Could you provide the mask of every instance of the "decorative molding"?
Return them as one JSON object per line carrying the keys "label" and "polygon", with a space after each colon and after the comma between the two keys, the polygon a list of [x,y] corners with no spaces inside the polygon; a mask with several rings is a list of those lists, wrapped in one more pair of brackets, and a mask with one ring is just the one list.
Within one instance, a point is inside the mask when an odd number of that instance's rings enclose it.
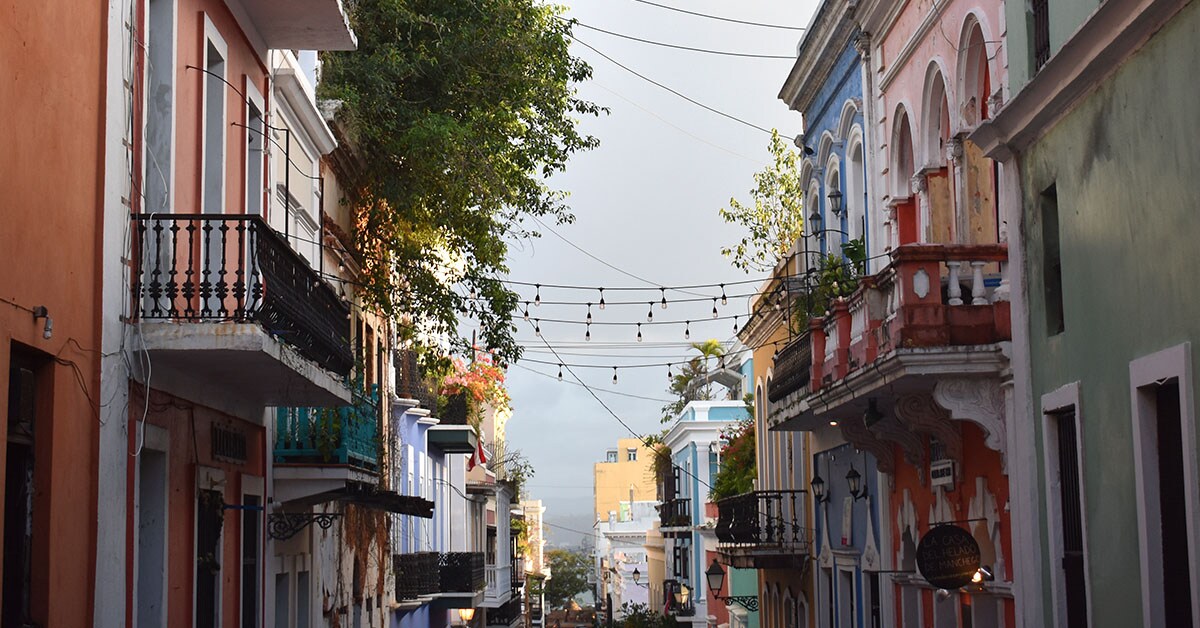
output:
{"label": "decorative molding", "polygon": [[930,279],[924,268],[920,268],[913,274],[913,290],[915,295],[919,298],[923,299],[930,293]]}
{"label": "decorative molding", "polygon": [[911,176],[910,181],[910,187],[913,194],[921,194],[927,192],[927,180],[926,175],[923,173],[917,173]]}
{"label": "decorative molding", "polygon": [[328,530],[336,518],[340,518],[342,514],[334,513],[308,513],[273,513],[268,516],[268,536],[275,540],[285,540],[294,536],[306,527],[315,523],[324,530]]}
{"label": "decorative molding", "polygon": [[890,444],[879,439],[867,428],[862,416],[855,416],[839,421],[838,425],[842,435],[856,449],[866,451],[874,456],[877,467],[880,471],[891,475],[895,473],[895,462],[893,450]]}
{"label": "decorative molding", "polygon": [[[868,428],[873,433],[881,439],[899,444],[904,454],[904,459],[911,465],[919,469],[923,469],[927,463],[925,447],[921,438],[906,427],[893,415],[888,415]],[[922,473],[922,480],[924,483],[924,477]]]}
{"label": "decorative molding", "polygon": [[939,405],[929,393],[920,393],[901,396],[895,403],[895,415],[913,431],[936,437],[943,445],[948,456],[961,468],[963,450],[961,432],[952,422],[950,411]]}
{"label": "decorative molding", "polygon": [[986,432],[986,445],[991,449],[1005,455],[1007,439],[1005,420],[1005,405],[999,381],[993,378],[939,378],[934,386],[933,397],[940,405],[948,410],[953,419],[971,421]]}
{"label": "decorative molding", "polygon": [[866,537],[861,562],[862,569],[867,570],[880,570],[880,555],[875,538],[876,534],[874,528],[873,519],[870,515],[873,499],[868,497],[866,506],[868,514],[866,518]]}

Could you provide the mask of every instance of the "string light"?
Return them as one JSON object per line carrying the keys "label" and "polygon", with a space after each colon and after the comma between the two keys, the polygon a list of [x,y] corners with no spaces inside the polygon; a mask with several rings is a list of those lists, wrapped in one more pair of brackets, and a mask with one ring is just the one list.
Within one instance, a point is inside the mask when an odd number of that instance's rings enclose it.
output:
{"label": "string light", "polygon": [[477,292],[476,288],[473,284],[470,289],[469,297],[472,301],[473,300],[477,299]]}
{"label": "string light", "polygon": [[721,297],[721,304],[723,305],[727,305],[727,298],[725,290],[725,286],[724,284],[720,284],[721,290],[722,290]]}
{"label": "string light", "polygon": [[585,338],[586,342],[591,340],[590,327],[590,323],[589,321],[585,334]]}
{"label": "string light", "polygon": [[660,288],[661,294],[662,296],[661,301],[661,305],[662,309],[667,309],[668,304],[665,295],[665,288]]}
{"label": "string light", "polygon": [[686,321],[685,324],[685,331],[684,336],[685,340],[691,339],[690,338],[690,321]]}
{"label": "string light", "polygon": [[563,372],[562,370],[563,366],[560,362],[557,377],[558,381],[562,381],[563,379]]}
{"label": "string light", "polygon": [[648,307],[647,322],[653,322],[653,302],[648,302]]}
{"label": "string light", "polygon": [[540,291],[540,284],[536,284],[535,295],[534,306],[541,306]]}
{"label": "string light", "polygon": [[739,329],[738,322],[738,316],[735,316],[734,319],[733,329],[733,333],[736,335],[737,334]]}
{"label": "string light", "polygon": [[641,330],[641,323],[638,323],[637,326],[637,337],[636,337],[638,342],[642,342],[643,340],[643,336]]}
{"label": "string light", "polygon": [[715,320],[719,315],[716,303],[717,303],[717,299],[715,296],[713,299],[713,303],[712,316]]}
{"label": "string light", "polygon": [[604,310],[605,308],[604,288],[602,287],[598,289],[600,294],[599,305],[599,309]]}
{"label": "string light", "polygon": [[529,302],[525,301],[524,303],[523,320],[528,321],[530,317],[529,310]]}
{"label": "string light", "polygon": [[535,335],[539,337],[541,337],[540,323],[540,319],[534,319],[535,321]]}
{"label": "string light", "polygon": [[592,306],[591,302],[587,302],[587,311],[586,322],[590,325],[591,321],[592,323],[592,319],[591,306]]}
{"label": "string light", "polygon": [[673,379],[672,374],[671,367],[672,367],[671,363],[667,363],[667,377],[670,382]]}
{"label": "string light", "polygon": [[617,372],[617,367],[615,366],[611,368],[613,368],[613,376],[612,380],[613,384],[617,384],[618,383]]}

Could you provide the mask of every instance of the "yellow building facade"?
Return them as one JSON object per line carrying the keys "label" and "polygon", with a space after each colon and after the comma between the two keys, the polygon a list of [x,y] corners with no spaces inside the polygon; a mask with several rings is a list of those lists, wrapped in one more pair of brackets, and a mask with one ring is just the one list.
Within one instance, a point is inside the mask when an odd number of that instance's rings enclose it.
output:
{"label": "yellow building facade", "polygon": [[618,520],[623,520],[629,514],[622,511],[621,502],[656,500],[656,486],[653,474],[653,451],[645,446],[640,439],[634,438],[618,439],[617,447],[608,450],[604,461],[595,463],[593,487],[594,491],[594,519],[607,519],[610,512],[616,512]]}

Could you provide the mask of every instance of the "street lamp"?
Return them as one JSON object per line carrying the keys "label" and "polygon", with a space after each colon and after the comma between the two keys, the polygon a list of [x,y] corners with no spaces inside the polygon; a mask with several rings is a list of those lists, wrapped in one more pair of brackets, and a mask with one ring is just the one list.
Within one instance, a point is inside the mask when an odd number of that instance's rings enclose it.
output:
{"label": "street lamp", "polygon": [[825,481],[817,474],[815,474],[810,483],[813,493],[815,502],[818,504],[826,503],[831,499],[825,492]]}
{"label": "street lamp", "polygon": [[738,603],[748,611],[753,612],[759,611],[758,596],[724,596],[720,594],[726,574],[724,569],[715,558],[705,573],[709,589],[715,599],[723,601],[727,608],[733,603]]}
{"label": "street lamp", "polygon": [[852,465],[850,471],[847,473],[846,478],[849,487],[849,491],[856,501],[860,499],[864,499],[868,497],[868,493],[865,486],[862,485],[862,476]]}
{"label": "street lamp", "polygon": [[831,189],[827,197],[829,202],[829,206],[832,213],[841,219],[842,213],[842,203],[843,195],[839,189],[838,190],[836,179],[830,182],[830,187]]}
{"label": "street lamp", "polygon": [[673,596],[675,601],[679,606],[684,607],[687,605],[690,597],[690,591],[686,584],[680,583],[679,588],[674,591]]}
{"label": "street lamp", "polygon": [[460,619],[464,622],[471,622],[475,614],[475,608],[459,608],[458,612]]}
{"label": "street lamp", "polygon": [[640,584],[641,575],[641,571],[635,568],[632,573],[632,579],[635,585],[644,587],[649,588],[649,584]]}

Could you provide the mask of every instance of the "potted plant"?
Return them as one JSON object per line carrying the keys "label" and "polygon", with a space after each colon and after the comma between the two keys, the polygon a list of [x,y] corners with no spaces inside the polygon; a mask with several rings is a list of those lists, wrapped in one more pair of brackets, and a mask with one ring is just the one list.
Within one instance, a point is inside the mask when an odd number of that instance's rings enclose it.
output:
{"label": "potted plant", "polygon": [[498,411],[508,410],[510,406],[510,398],[504,386],[505,378],[504,370],[495,364],[489,354],[477,352],[474,359],[469,363],[461,358],[453,358],[450,362],[450,366],[439,387],[439,417],[448,422],[469,424],[477,428],[482,419],[484,407],[489,406]]}

